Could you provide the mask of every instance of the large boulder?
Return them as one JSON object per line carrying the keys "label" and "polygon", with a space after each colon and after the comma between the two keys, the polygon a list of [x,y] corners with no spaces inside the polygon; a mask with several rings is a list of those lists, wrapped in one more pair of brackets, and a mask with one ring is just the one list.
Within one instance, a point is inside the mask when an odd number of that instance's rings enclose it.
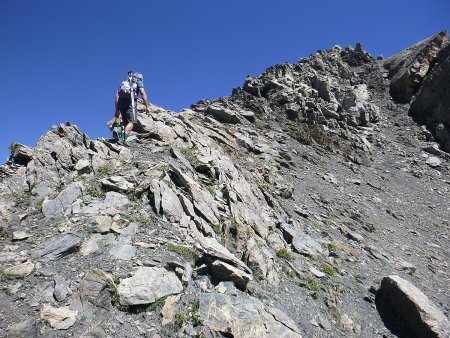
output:
{"label": "large boulder", "polygon": [[205,326],[209,327],[211,330],[235,337],[277,337],[282,338],[295,337],[297,338],[302,337],[298,328],[293,320],[291,319],[279,309],[265,305],[255,298],[245,295],[234,296],[223,294],[210,293],[212,294],[201,294],[199,300],[199,315]]}
{"label": "large boulder", "polygon": [[443,49],[440,53],[437,61],[430,72],[425,78],[421,87],[412,101],[409,113],[412,116],[421,124],[425,124],[442,146],[445,151],[450,152],[450,87],[448,84],[450,77],[450,45]]}
{"label": "large boulder", "polygon": [[163,268],[149,267],[140,267],[132,277],[122,280],[118,286],[117,290],[120,298],[120,304],[125,305],[139,305],[152,303],[165,296],[181,293],[184,290],[181,282],[173,272],[170,272]]}
{"label": "large boulder", "polygon": [[389,71],[389,77],[391,81],[390,90],[392,97],[402,102],[409,102],[420,86],[422,81],[437,58],[439,52],[449,44],[447,31],[445,30],[437,34],[415,44],[387,59],[384,63],[385,68]]}
{"label": "large boulder", "polygon": [[420,290],[408,281],[396,275],[394,275],[383,278],[380,288],[377,293],[376,298],[377,307],[383,320],[390,329],[397,335],[406,337],[429,338],[433,337],[440,338],[448,337],[450,333],[450,325],[448,320],[438,307]]}

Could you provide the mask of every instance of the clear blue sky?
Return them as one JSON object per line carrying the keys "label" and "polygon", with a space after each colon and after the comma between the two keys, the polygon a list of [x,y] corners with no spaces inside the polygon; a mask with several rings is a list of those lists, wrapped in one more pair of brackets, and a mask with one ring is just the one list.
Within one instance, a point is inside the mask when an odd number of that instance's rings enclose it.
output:
{"label": "clear blue sky", "polygon": [[332,0],[301,1],[297,0],[231,0],[221,1],[203,0],[179,1],[53,0],[0,0],[0,110],[3,120],[0,142],[0,164],[9,156],[8,147],[13,140],[34,147],[39,137],[49,130],[51,125],[69,121],[77,125],[92,138],[110,135],[104,123],[113,115],[115,90],[129,69],[143,73],[149,101],[168,109],[178,111],[201,99],[230,95],[232,88],[242,85],[246,75],[258,75],[273,64],[295,61],[320,49],[327,49],[336,44],[343,46],[360,41],[365,49],[375,56],[381,53],[386,57],[414,43],[450,26],[450,0],[380,0],[376,1]]}

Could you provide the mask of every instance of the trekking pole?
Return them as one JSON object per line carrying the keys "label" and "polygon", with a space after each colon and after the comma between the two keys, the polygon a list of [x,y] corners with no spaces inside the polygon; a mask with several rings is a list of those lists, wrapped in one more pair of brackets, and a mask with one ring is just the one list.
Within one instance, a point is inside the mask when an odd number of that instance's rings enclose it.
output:
{"label": "trekking pole", "polygon": [[128,79],[130,84],[131,90],[131,97],[132,105],[133,119],[136,119],[136,110],[134,94],[134,90],[132,80],[132,71],[129,71],[128,74]]}

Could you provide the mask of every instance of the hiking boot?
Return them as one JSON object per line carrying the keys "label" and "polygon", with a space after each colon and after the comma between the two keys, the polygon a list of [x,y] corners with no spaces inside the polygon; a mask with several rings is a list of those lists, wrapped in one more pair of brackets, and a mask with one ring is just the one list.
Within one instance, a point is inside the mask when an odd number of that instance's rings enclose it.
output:
{"label": "hiking boot", "polygon": [[113,130],[112,134],[113,138],[114,139],[119,140],[120,138],[118,127],[115,127]]}

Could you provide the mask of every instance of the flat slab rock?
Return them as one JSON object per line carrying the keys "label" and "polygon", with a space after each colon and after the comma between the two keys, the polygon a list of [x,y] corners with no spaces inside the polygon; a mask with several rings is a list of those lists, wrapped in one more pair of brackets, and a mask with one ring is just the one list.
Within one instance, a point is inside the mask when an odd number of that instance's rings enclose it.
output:
{"label": "flat slab rock", "polygon": [[383,278],[380,288],[376,296],[377,307],[383,320],[393,333],[403,336],[430,338],[431,337],[442,338],[450,336],[450,325],[448,320],[438,307],[420,290],[408,281],[396,275]]}
{"label": "flat slab rock", "polygon": [[120,299],[120,304],[125,305],[133,305],[150,304],[163,297],[169,295],[181,293],[184,290],[181,282],[174,272],[170,272],[163,268],[149,267],[140,267],[132,277],[124,279],[121,281],[117,288]]}
{"label": "flat slab rock", "polygon": [[30,251],[31,257],[43,261],[49,261],[57,259],[76,251],[80,245],[81,241],[81,237],[79,234],[71,232],[66,232],[54,236],[45,241],[41,243],[34,249]]}
{"label": "flat slab rock", "polygon": [[271,338],[275,337],[280,338],[297,338],[302,337],[298,328],[293,320],[291,319],[279,309],[267,306],[255,298],[245,295],[234,296],[223,294],[211,293],[209,294],[201,294],[199,298],[199,315],[205,326],[209,327],[211,330],[227,334],[231,336],[243,338],[264,337]]}

